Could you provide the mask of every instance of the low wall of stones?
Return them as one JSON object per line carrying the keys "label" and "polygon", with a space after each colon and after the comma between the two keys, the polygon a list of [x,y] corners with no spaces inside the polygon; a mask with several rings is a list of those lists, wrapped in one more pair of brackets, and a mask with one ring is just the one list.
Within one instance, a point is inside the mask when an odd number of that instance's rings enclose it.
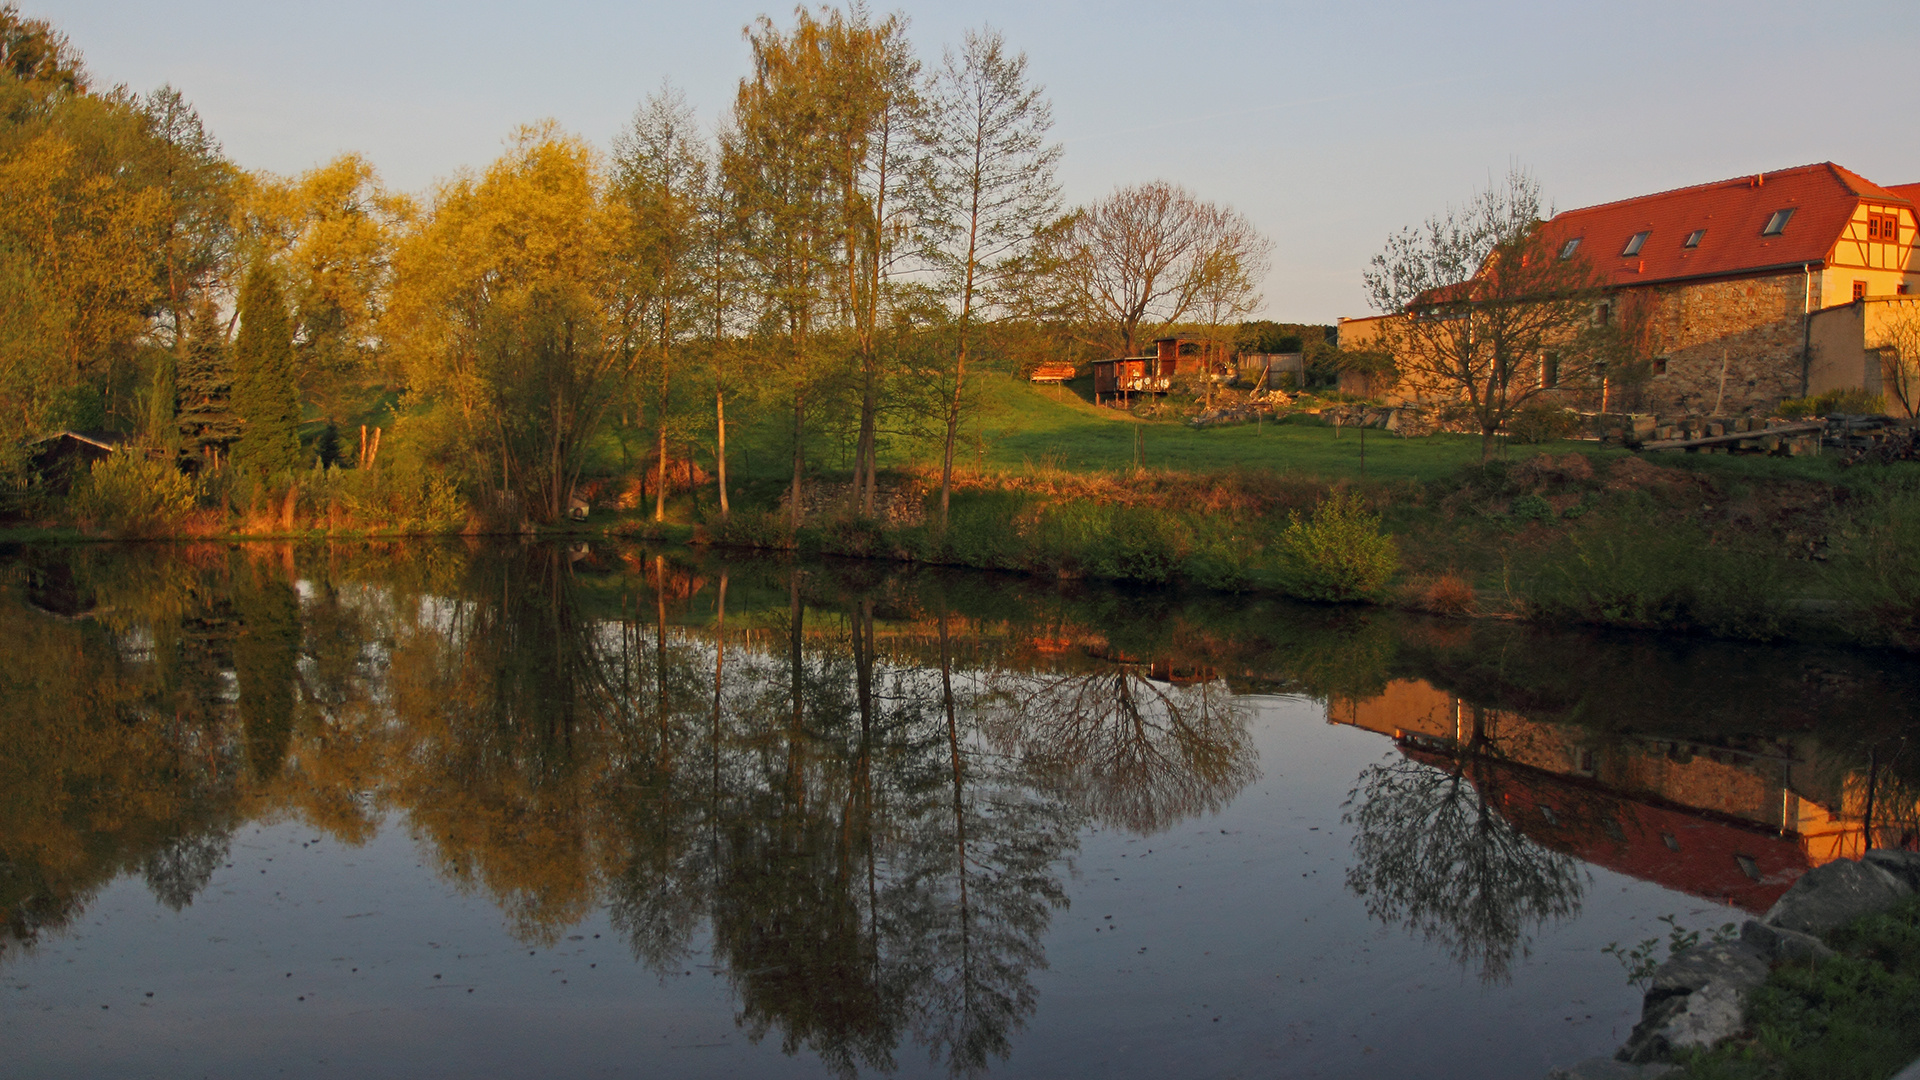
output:
{"label": "low wall of stones", "polygon": [[1874,849],[1859,860],[1840,860],[1815,868],[1799,878],[1761,919],[1747,921],[1736,940],[1698,945],[1673,955],[1655,971],[1643,1001],[1642,1017],[1623,1046],[1610,1058],[1598,1058],[1548,1072],[1548,1080],[1623,1080],[1660,1077],[1677,1069],[1670,1062],[1676,1050],[1709,1048],[1742,1032],[1747,997],[1764,982],[1775,963],[1832,956],[1822,936],[1860,917],[1887,910],[1920,890],[1920,852]]}

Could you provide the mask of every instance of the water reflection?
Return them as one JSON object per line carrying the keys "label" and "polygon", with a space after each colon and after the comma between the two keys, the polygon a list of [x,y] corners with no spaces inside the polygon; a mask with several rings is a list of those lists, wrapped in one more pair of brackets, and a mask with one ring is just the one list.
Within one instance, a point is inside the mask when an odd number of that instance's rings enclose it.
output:
{"label": "water reflection", "polygon": [[[1515,821],[1514,804],[1528,801],[1495,762],[1483,711],[1468,707],[1457,738],[1409,749],[1409,756],[1368,766],[1350,793],[1346,821],[1355,827],[1352,843],[1355,859],[1346,876],[1349,889],[1364,897],[1370,914],[1385,922],[1401,924],[1445,946],[1458,964],[1475,969],[1488,982],[1508,979],[1515,954],[1526,954],[1531,933],[1544,923],[1576,916],[1589,875],[1573,856],[1536,842]],[[1605,814],[1603,807],[1570,805],[1562,799],[1556,809],[1541,809],[1556,825]]]}
{"label": "water reflection", "polygon": [[1328,719],[1392,737],[1396,753],[1359,775],[1351,799],[1351,885],[1375,917],[1435,941],[1483,978],[1502,980],[1541,927],[1579,912],[1590,866],[1603,866],[1758,910],[1809,865],[1877,843],[1913,843],[1919,766],[1904,740],[1905,706],[1920,685],[1908,661],[1846,653],[1555,634],[1216,598],[1038,586],[1034,582],[543,546],[294,547],[267,545],[29,550],[1,564],[0,788],[0,960],[73,922],[107,881],[132,873],[175,909],[194,902],[245,822],[292,818],[347,844],[367,843],[390,815],[410,829],[440,875],[495,904],[518,941],[549,946],[603,908],[639,963],[666,976],[703,960],[724,973],[741,1028],[794,1054],[806,1049],[841,1074],[897,1068],[913,1052],[960,1073],[990,1068],[1037,1009],[1034,983],[1086,823],[1150,836],[1224,807],[1263,773],[1248,730],[1253,696],[1283,692],[1326,700]]}

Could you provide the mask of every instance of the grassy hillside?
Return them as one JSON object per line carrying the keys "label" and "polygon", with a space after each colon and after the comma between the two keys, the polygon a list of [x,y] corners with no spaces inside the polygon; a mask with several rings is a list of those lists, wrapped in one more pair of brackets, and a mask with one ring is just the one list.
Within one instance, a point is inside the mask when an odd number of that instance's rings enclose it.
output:
{"label": "grassy hillside", "polygon": [[[1474,436],[1442,435],[1407,440],[1377,429],[1364,435],[1357,429],[1294,423],[1194,428],[1180,419],[1136,420],[1120,410],[1092,405],[1070,387],[1045,387],[1006,380],[993,388],[999,409],[986,420],[985,470],[1005,472],[1040,466],[1078,472],[1124,470],[1133,463],[1136,433],[1144,439],[1144,463],[1148,468],[1200,472],[1246,468],[1320,477],[1431,480],[1480,459],[1480,440]],[[1515,457],[1592,445],[1576,443],[1510,447],[1506,453]]]}

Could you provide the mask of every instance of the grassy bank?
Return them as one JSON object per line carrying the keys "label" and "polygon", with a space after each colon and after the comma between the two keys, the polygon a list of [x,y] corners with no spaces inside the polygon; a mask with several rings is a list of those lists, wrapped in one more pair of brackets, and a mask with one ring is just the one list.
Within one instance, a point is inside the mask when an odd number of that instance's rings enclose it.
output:
{"label": "grassy bank", "polygon": [[1685,1060],[1683,1075],[1691,1080],[1885,1080],[1920,1055],[1920,897],[1914,897],[1888,912],[1862,918],[1828,937],[1837,954],[1831,958],[1787,963],[1775,969],[1751,1000],[1746,1014],[1752,1036]]}
{"label": "grassy bank", "polygon": [[[764,491],[723,525],[709,519],[696,534],[702,542],[1015,571],[1062,578],[1088,577],[1283,594],[1305,599],[1374,602],[1451,615],[1495,615],[1555,622],[1680,631],[1757,640],[1816,635],[1914,648],[1920,635],[1920,471],[1906,466],[1839,471],[1830,464],[1712,457],[1657,459],[1591,449],[1455,467],[1430,479],[1333,479],[1247,468],[1207,474],[1163,470],[1092,475],[1042,468],[966,476],[955,493],[947,529],[937,527],[928,476],[903,474],[892,479],[926,506],[922,521],[891,524],[861,518],[823,495],[806,526],[795,532]],[[617,526],[645,533],[651,525]]]}
{"label": "grassy bank", "polygon": [[[814,474],[803,528],[792,530],[781,504],[789,485],[774,445],[742,445],[728,520],[721,522],[711,484],[672,498],[667,522],[650,521],[650,497],[537,532],[602,534],[1014,571],[1050,577],[1186,584],[1323,601],[1379,603],[1428,612],[1686,632],[1753,640],[1815,636],[1920,649],[1920,468],[1910,465],[1841,467],[1832,459],[1635,454],[1582,442],[1510,447],[1483,464],[1477,437],[1441,435],[1406,440],[1376,431],[1342,430],[1314,422],[1207,428],[1092,406],[1071,390],[1007,382],[985,439],[963,463],[946,528],[938,527],[933,477],[910,447],[896,446],[883,486],[891,509],[875,521],[851,512],[844,474]],[[452,485],[425,470],[333,470],[274,491],[235,477],[194,485],[156,463],[119,462],[0,538],[341,538],[529,532],[523,524],[472,513]],[[634,483],[614,476],[606,490]]]}

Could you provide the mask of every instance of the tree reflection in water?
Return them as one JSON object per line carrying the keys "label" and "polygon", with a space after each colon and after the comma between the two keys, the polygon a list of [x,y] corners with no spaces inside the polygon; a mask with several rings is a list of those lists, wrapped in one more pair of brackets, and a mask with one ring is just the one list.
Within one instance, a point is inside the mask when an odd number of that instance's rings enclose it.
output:
{"label": "tree reflection in water", "polygon": [[[232,830],[253,819],[296,820],[349,845],[368,842],[394,810],[452,883],[492,899],[519,940],[551,944],[603,907],[639,962],[660,973],[688,971],[703,932],[750,1035],[816,1053],[836,1072],[891,1069],[908,1045],[956,1073],[976,1073],[1004,1057],[1036,1006],[1033,978],[1085,822],[1149,834],[1223,807],[1259,775],[1245,703],[1208,664],[1264,685],[1355,693],[1384,684],[1409,654],[1381,617],[1354,627],[1294,617],[1268,645],[1258,625],[1191,621],[1128,646],[1165,660],[1151,665],[1087,656],[1112,610],[1060,594],[1050,616],[1028,588],[970,578],[950,597],[938,580],[862,581],[764,563],[715,572],[629,551],[610,558],[543,544],[480,546],[56,549],[16,561],[0,579],[0,794],[0,958],[72,921],[116,875],[140,874],[163,904],[188,905],[223,862]],[[1585,881],[1551,828],[1518,829],[1513,815],[1554,801],[1567,836],[1604,830],[1615,808],[1532,789],[1515,741],[1494,739],[1476,711],[1473,732],[1365,771],[1349,802],[1356,860],[1348,880],[1375,916],[1433,938],[1488,979],[1503,979],[1540,925],[1578,912]],[[1558,685],[1576,665],[1531,643],[1497,671],[1467,668],[1492,691],[1586,707],[1598,698]],[[1860,776],[1873,827],[1888,838],[1913,836],[1913,764],[1889,750]],[[1861,667],[1802,702],[1820,715],[1869,715],[1835,694],[1865,684],[1868,704],[1911,700],[1910,685]],[[1423,659],[1416,675],[1500,652],[1466,647]],[[1856,767],[1830,754],[1836,787]]]}
{"label": "tree reflection in water", "polygon": [[[1507,795],[1481,710],[1473,709],[1471,734],[1437,754],[1424,754],[1432,763],[1400,755],[1364,768],[1349,796],[1344,820],[1353,827],[1354,862],[1345,876],[1349,889],[1364,898],[1370,915],[1386,924],[1401,924],[1430,941],[1440,942],[1462,967],[1477,967],[1484,982],[1509,981],[1515,955],[1528,956],[1532,932],[1547,923],[1577,916],[1589,876],[1578,859],[1535,842],[1501,809]],[[1613,815],[1598,806],[1584,812]]]}
{"label": "tree reflection in water", "polygon": [[1140,665],[1116,663],[1092,671],[1055,674],[999,673],[994,682],[995,705],[987,728],[995,744],[1060,778],[1087,813],[1100,823],[1145,835],[1162,831],[1193,815],[1218,811],[1261,774],[1249,735],[1247,703],[1209,673],[1186,685],[1145,676]]}

